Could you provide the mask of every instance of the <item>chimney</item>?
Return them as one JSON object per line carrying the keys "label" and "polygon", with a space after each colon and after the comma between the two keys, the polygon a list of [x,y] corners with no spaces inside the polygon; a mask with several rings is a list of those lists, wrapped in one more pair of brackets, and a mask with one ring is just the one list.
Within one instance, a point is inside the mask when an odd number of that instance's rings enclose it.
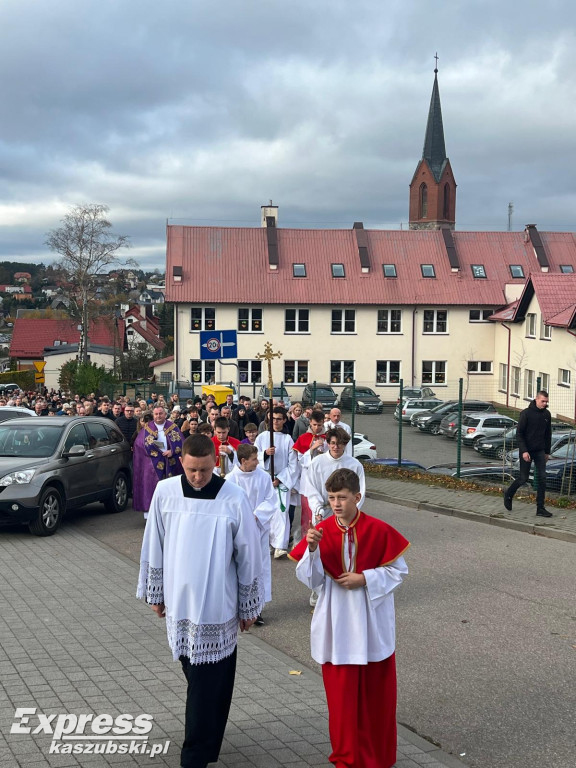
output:
{"label": "chimney", "polygon": [[265,223],[267,238],[267,245],[269,266],[270,270],[277,270],[279,265],[278,243],[277,226],[276,228],[277,218],[273,215],[265,216]]}
{"label": "chimney", "polygon": [[274,220],[274,226],[278,226],[278,206],[273,204],[272,200],[270,200],[269,205],[265,205],[261,206],[261,226],[264,227],[270,226],[268,224],[268,220],[271,216]]}
{"label": "chimney", "polygon": [[368,241],[367,234],[363,226],[363,222],[354,222],[353,227],[356,237],[358,252],[362,273],[368,273],[370,270],[370,259],[368,251]]}
{"label": "chimney", "polygon": [[535,224],[527,224],[525,227],[525,234],[524,239],[525,243],[530,242],[539,265],[542,272],[549,272],[549,263],[541,237]]}

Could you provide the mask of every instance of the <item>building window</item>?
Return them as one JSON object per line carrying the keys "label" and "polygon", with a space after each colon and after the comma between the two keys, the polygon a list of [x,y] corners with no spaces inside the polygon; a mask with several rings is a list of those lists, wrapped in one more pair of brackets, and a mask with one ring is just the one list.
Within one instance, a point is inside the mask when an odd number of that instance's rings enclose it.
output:
{"label": "building window", "polygon": [[289,384],[295,383],[304,384],[308,383],[308,368],[309,364],[308,361],[286,360],[284,363],[284,383]]}
{"label": "building window", "polygon": [[422,383],[427,384],[442,384],[446,383],[446,361],[422,361]]}
{"label": "building window", "polygon": [[195,384],[208,384],[215,381],[215,361],[203,360],[190,360],[191,368],[191,375],[190,380]]}
{"label": "building window", "polygon": [[293,277],[302,278],[306,277],[306,268],[305,264],[301,263],[295,263],[291,266],[293,266]]}
{"label": "building window", "polygon": [[438,333],[447,333],[447,310],[424,310],[423,317],[423,333],[427,334]]}
{"label": "building window", "polygon": [[560,269],[561,273],[568,274],[574,273],[574,269],[573,265],[560,265]]}
{"label": "building window", "polygon": [[500,363],[499,368],[499,389],[504,392],[508,392],[508,365],[506,364]]}
{"label": "building window", "polygon": [[484,265],[471,265],[472,272],[474,279],[486,279],[486,273]]}
{"label": "building window", "polygon": [[239,374],[241,383],[254,383],[258,384],[262,382],[262,360],[238,360]]}
{"label": "building window", "polygon": [[545,323],[542,316],[541,320],[540,333],[540,340],[551,340],[552,332],[552,327],[546,324]]}
{"label": "building window", "polygon": [[443,219],[448,220],[450,219],[450,187],[448,183],[445,183],[443,191]]}
{"label": "building window", "polygon": [[302,308],[291,308],[285,310],[285,333],[309,333],[309,310]]}
{"label": "building window", "polygon": [[492,373],[492,361],[468,361],[467,370],[469,374],[479,374]]}
{"label": "building window", "polygon": [[514,396],[519,396],[520,390],[521,369],[516,366],[512,366],[511,389],[511,394]]}
{"label": "building window", "polygon": [[332,277],[337,278],[345,278],[345,269],[343,264],[332,264],[331,267]]}
{"label": "building window", "polygon": [[424,183],[422,183],[419,190],[419,207],[420,209],[419,214],[419,218],[427,218],[428,214],[428,196],[427,185]]}
{"label": "building window", "polygon": [[524,278],[524,271],[522,266],[520,265],[510,265],[510,270],[512,278]]}
{"label": "building window", "polygon": [[378,310],[377,321],[377,333],[401,333],[402,330],[401,325],[402,311],[399,309],[383,309]]}
{"label": "building window", "polygon": [[396,265],[394,264],[383,264],[383,273],[386,278],[396,278],[397,274]]}
{"label": "building window", "polygon": [[524,387],[525,391],[525,399],[533,399],[535,396],[535,371],[527,369],[526,368],[525,375]]}
{"label": "building window", "polygon": [[421,273],[424,278],[436,278],[434,265],[428,264],[421,264]]}
{"label": "building window", "polygon": [[172,380],[172,373],[168,371],[168,372],[165,371],[160,373],[160,383],[163,384],[167,384],[171,382]]}
{"label": "building window", "polygon": [[400,380],[400,360],[378,360],[376,363],[376,383],[381,385],[388,384],[398,384]]}
{"label": "building window", "polygon": [[558,376],[558,385],[561,386],[569,387],[571,382],[571,374],[570,370],[566,369],[559,369]]}
{"label": "building window", "polygon": [[262,308],[238,308],[238,332],[262,332]]}
{"label": "building window", "polygon": [[469,322],[488,322],[489,317],[494,313],[494,309],[470,309],[469,312]]}
{"label": "building window", "polygon": [[214,330],[216,326],[215,319],[216,309],[213,307],[193,307],[191,310],[191,331],[201,331]]}
{"label": "building window", "polygon": [[545,391],[549,392],[550,388],[550,375],[546,373],[540,372],[538,374],[538,378],[540,382],[540,386],[538,387],[538,379],[536,383],[538,388]]}
{"label": "building window", "polygon": [[336,384],[352,383],[354,380],[354,360],[333,360],[330,364],[330,379],[331,383]]}
{"label": "building window", "polygon": [[344,333],[355,333],[355,310],[332,309],[331,333],[335,334]]}
{"label": "building window", "polygon": [[526,337],[532,338],[536,338],[536,314],[532,313],[526,314]]}

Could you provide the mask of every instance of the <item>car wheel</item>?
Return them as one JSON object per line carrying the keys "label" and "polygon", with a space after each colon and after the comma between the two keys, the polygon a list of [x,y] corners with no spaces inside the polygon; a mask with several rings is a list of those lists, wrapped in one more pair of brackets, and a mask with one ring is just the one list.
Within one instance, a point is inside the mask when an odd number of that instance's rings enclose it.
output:
{"label": "car wheel", "polygon": [[497,449],[496,453],[496,457],[501,460],[503,460],[505,458],[506,452],[504,448],[502,447],[501,447]]}
{"label": "car wheel", "polygon": [[112,513],[118,513],[123,511],[127,506],[129,494],[129,487],[126,475],[122,472],[119,472],[115,475],[110,494],[105,503],[106,510]]}
{"label": "car wheel", "polygon": [[60,525],[64,512],[64,504],[60,492],[54,488],[50,487],[45,489],[41,497],[36,518],[29,523],[29,529],[32,534],[39,536],[49,536],[54,534]]}
{"label": "car wheel", "polygon": [[430,429],[431,434],[436,435],[440,434],[440,426],[435,424]]}

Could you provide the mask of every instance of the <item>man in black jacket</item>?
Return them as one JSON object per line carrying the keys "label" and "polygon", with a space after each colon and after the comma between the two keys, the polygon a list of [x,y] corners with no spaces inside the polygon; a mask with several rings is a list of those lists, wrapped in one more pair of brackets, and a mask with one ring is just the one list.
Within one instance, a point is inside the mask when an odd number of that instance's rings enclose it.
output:
{"label": "man in black jacket", "polygon": [[549,400],[547,391],[541,390],[527,408],[522,411],[519,418],[516,437],[519,451],[520,477],[512,483],[504,493],[504,505],[508,511],[512,509],[512,500],[518,488],[529,480],[530,465],[534,462],[537,478],[537,507],[536,516],[551,517],[552,513],[545,509],[546,475],[546,465],[551,449],[551,416],[547,409]]}
{"label": "man in black jacket", "polygon": [[130,443],[136,429],[138,422],[137,418],[135,416],[135,411],[133,403],[127,403],[123,414],[116,418],[116,424],[128,442]]}

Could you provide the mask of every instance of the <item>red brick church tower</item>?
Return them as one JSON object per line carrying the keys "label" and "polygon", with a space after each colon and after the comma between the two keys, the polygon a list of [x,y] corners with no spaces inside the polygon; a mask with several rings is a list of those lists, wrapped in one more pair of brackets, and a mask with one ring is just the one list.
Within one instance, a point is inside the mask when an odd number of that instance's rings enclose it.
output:
{"label": "red brick church tower", "polygon": [[437,75],[439,71],[436,67],[422,157],[418,164],[410,185],[409,222],[409,229],[440,229],[447,228],[453,230],[455,226],[456,184],[449,161],[446,155],[442,116]]}

